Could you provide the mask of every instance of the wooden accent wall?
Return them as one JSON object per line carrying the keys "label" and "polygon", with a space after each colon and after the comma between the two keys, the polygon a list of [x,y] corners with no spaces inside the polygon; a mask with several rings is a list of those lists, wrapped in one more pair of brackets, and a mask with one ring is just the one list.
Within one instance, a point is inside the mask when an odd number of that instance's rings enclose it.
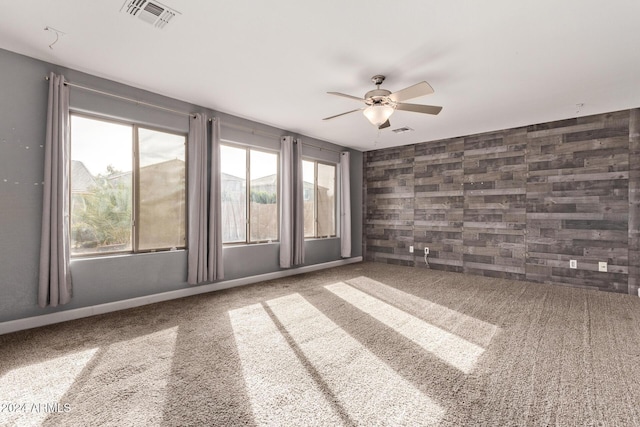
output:
{"label": "wooden accent wall", "polygon": [[[629,111],[529,127],[527,161],[529,169],[527,188],[527,280],[575,285],[627,293],[628,253],[628,227]],[[608,261],[608,273],[598,272],[598,261]],[[569,269],[569,259],[577,259],[578,269]]]}
{"label": "wooden accent wall", "polygon": [[628,252],[629,260],[629,272],[628,293],[632,295],[636,295],[640,296],[639,292],[640,288],[640,109],[631,110],[629,130],[629,213],[628,242],[629,248]]}
{"label": "wooden accent wall", "polygon": [[[425,268],[423,247],[430,247],[429,268],[635,294],[640,286],[640,236],[638,229],[640,222],[640,109],[573,119],[471,136],[367,152],[365,156],[364,209],[365,259]],[[598,271],[598,261],[608,262],[608,273]],[[569,269],[569,260],[577,260],[578,269]],[[416,247],[414,254],[409,253],[409,245]]]}
{"label": "wooden accent wall", "polygon": [[525,252],[526,206],[526,182],[527,166],[525,162],[526,132],[523,128],[500,132],[467,137],[464,144],[464,213],[463,236],[464,272],[474,274],[523,280],[525,276],[524,256]]}
{"label": "wooden accent wall", "polygon": [[389,150],[368,152],[364,157],[365,205],[364,214],[366,218],[363,230],[366,240],[365,259],[401,265],[414,266],[413,254],[409,254],[409,246],[413,244],[414,208],[414,146],[405,146]]}
{"label": "wooden accent wall", "polygon": [[464,202],[463,173],[464,138],[427,144],[415,145],[414,170],[415,183],[414,192],[415,201],[414,210],[414,226],[412,231],[415,248],[416,267],[426,267],[424,260],[424,247],[429,247],[430,251],[429,258],[433,268],[459,272],[463,272],[463,254],[461,250],[463,241]]}

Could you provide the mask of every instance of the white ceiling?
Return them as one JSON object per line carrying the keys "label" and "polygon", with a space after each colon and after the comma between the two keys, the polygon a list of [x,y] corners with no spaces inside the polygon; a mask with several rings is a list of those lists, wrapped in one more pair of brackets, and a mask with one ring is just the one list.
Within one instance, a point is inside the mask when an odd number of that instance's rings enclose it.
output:
{"label": "white ceiling", "polygon": [[[0,18],[0,47],[26,55],[315,138],[364,151],[379,148],[440,139],[640,106],[640,0],[497,0],[475,1],[397,0],[326,0],[322,1],[280,0],[259,1],[161,0],[182,14],[162,30],[120,12],[123,0],[32,0],[3,2]],[[388,76],[382,87],[394,91],[424,80],[435,89],[435,93],[409,102],[444,106],[438,117],[397,110],[391,118],[391,128],[379,131],[358,112],[326,122],[322,118],[361,107],[359,102],[326,94],[330,90],[360,96],[375,86],[369,80],[375,73]],[[50,50],[56,35],[43,30],[47,25],[66,33]],[[391,130],[405,125],[416,131],[395,135]]]}

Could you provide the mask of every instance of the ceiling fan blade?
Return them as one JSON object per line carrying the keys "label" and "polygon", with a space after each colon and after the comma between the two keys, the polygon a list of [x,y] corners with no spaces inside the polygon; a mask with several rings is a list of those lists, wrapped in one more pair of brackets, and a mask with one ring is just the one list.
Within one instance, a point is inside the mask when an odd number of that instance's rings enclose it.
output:
{"label": "ceiling fan blade", "polygon": [[330,94],[347,98],[355,100],[362,102],[364,101],[364,99],[359,97],[349,95],[337,92],[328,92],[326,93]]}
{"label": "ceiling fan blade", "polygon": [[358,111],[360,111],[364,109],[364,106],[363,108],[357,109],[342,113],[332,116],[324,118],[323,120],[328,120],[342,116],[348,114]]}
{"label": "ceiling fan blade", "polygon": [[427,95],[434,93],[433,89],[428,83],[424,81],[411,86],[393,93],[388,97],[395,102],[400,102],[411,99]]}
{"label": "ceiling fan blade", "polygon": [[398,103],[395,110],[401,110],[422,113],[436,115],[442,110],[442,107],[438,106],[423,105],[415,104],[402,103]]}
{"label": "ceiling fan blade", "polygon": [[387,121],[386,121],[377,128],[379,129],[383,129],[389,127],[390,127],[390,123],[388,119]]}

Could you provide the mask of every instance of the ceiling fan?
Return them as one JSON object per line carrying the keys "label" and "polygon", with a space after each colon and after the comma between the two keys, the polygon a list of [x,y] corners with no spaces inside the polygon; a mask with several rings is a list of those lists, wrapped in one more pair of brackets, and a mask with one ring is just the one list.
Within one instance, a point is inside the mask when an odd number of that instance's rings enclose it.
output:
{"label": "ceiling fan", "polygon": [[390,126],[389,118],[395,110],[399,110],[436,115],[442,110],[442,107],[436,106],[414,104],[404,103],[403,101],[426,95],[432,94],[434,91],[430,85],[424,81],[393,93],[385,89],[380,89],[380,86],[385,79],[384,75],[375,75],[371,79],[377,88],[368,92],[361,98],[337,92],[329,92],[327,93],[363,102],[367,105],[361,108],[325,118],[322,120],[328,120],[358,111],[362,111],[371,123],[379,129],[383,129]]}

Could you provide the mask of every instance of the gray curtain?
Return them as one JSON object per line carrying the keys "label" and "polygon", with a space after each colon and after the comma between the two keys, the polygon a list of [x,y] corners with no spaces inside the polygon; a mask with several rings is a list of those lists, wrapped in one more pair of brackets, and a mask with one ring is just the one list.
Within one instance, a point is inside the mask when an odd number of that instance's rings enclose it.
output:
{"label": "gray curtain", "polygon": [[[205,115],[197,114],[190,117],[190,124],[188,140],[188,202],[189,206],[188,253],[188,267],[187,282],[191,285],[219,280],[224,277],[223,267],[221,231],[220,168],[219,135],[219,121],[214,118],[211,124],[212,131],[210,141],[208,133],[209,121]],[[212,161],[209,169],[209,157]]]}
{"label": "gray curtain", "polygon": [[222,228],[221,189],[220,136],[220,120],[214,117],[211,122],[211,162],[209,199],[210,203],[209,216],[209,233],[208,264],[209,268],[208,275],[208,281],[220,280],[224,278],[224,264],[222,248]]}
{"label": "gray curtain", "polygon": [[302,143],[289,136],[281,137],[281,193],[280,240],[280,268],[288,268],[304,263],[304,217],[303,194],[302,165]]}
{"label": "gray curtain", "polygon": [[341,257],[346,258],[351,257],[351,210],[350,187],[350,152],[342,152],[340,158],[340,228],[341,250]]}
{"label": "gray curtain", "polygon": [[45,144],[43,203],[38,295],[39,307],[54,306],[67,303],[71,300],[72,290],[70,267],[70,208],[69,185],[70,153],[69,122],[69,90],[65,83],[64,77],[50,73]]}

